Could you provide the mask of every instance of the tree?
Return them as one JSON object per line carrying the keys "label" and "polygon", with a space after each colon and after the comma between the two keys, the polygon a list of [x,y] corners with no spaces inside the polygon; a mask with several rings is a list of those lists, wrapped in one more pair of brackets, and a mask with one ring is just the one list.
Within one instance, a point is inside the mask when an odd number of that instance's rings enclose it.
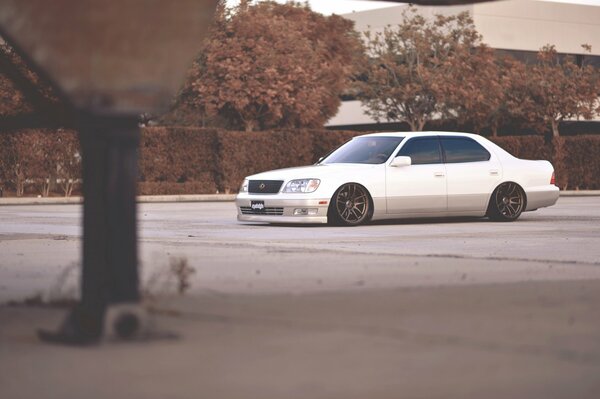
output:
{"label": "tree", "polygon": [[[411,7],[404,11],[402,23],[394,27],[388,26],[381,32],[373,33],[365,32],[369,60],[361,87],[361,101],[368,108],[368,113],[378,121],[382,119],[404,121],[410,125],[411,130],[422,130],[426,122],[437,116],[456,118],[464,114],[463,109],[473,108],[465,105],[465,99],[472,97],[473,90],[480,90],[476,81],[470,80],[479,73],[493,64],[489,62],[489,50],[481,42],[481,36],[477,33],[472,19],[467,12],[451,16],[436,15],[433,20],[428,20],[418,14],[415,8]],[[456,106],[462,102],[462,108]]]}
{"label": "tree", "polygon": [[51,135],[51,133],[43,130],[33,130],[24,132],[20,136],[21,140],[27,145],[28,153],[23,155],[23,159],[26,159],[28,177],[32,179],[36,188],[41,196],[48,197],[51,189],[55,184],[58,160],[58,155],[54,149],[54,142],[56,138]]}
{"label": "tree", "polygon": [[57,161],[56,168],[57,177],[61,188],[65,197],[70,197],[75,186],[81,177],[81,155],[79,141],[75,132],[60,129],[55,133],[53,133],[54,145],[52,151],[55,152]]}
{"label": "tree", "polygon": [[[554,137],[559,137],[559,124],[566,119],[581,117],[585,119],[591,119],[600,110],[598,104],[598,95],[600,91],[600,78],[597,70],[589,65],[578,66],[570,56],[560,57],[553,45],[546,45],[538,53],[538,62],[529,69],[530,91],[531,100],[526,107],[522,107],[522,112],[527,112],[531,117],[529,123],[539,131],[550,126]],[[587,51],[591,50],[590,45],[581,46]]]}
{"label": "tree", "polygon": [[444,116],[451,119],[456,119],[459,124],[463,125],[468,124],[472,125],[475,131],[480,132],[485,128],[490,127],[493,136],[497,135],[498,128],[505,118],[506,110],[506,98],[511,87],[511,68],[505,68],[507,61],[501,64],[501,60],[497,59],[492,49],[481,44],[473,48],[465,48],[457,52],[452,67],[448,73],[445,84],[441,85],[444,101],[442,105],[445,110]]}
{"label": "tree", "polygon": [[180,118],[191,112],[197,115],[194,119],[204,126],[216,126],[240,129],[247,131],[267,129],[275,127],[319,127],[336,113],[340,103],[339,96],[354,71],[354,58],[361,53],[361,43],[353,28],[353,23],[336,15],[327,17],[312,11],[308,6],[295,3],[280,4],[268,1],[252,5],[246,0],[234,9],[228,9],[222,4],[218,7],[216,21],[211,34],[193,65],[186,84],[178,96],[172,114],[181,113]]}
{"label": "tree", "polygon": [[470,123],[477,132],[488,127],[492,136],[496,137],[500,127],[508,123],[521,122],[522,125],[526,125],[526,121],[532,119],[533,100],[530,95],[531,86],[526,65],[510,56],[496,56],[490,48],[484,48],[473,56],[470,64],[474,66],[470,77],[466,78],[464,87],[448,94],[451,99],[453,109],[456,111],[458,122],[463,124]]}
{"label": "tree", "polygon": [[[0,115],[5,116],[14,115],[23,111],[27,112],[32,110],[26,102],[21,92],[17,90],[11,81],[7,77],[0,73]],[[6,44],[0,44],[0,57],[6,58],[12,62],[18,61],[16,56],[11,48]]]}
{"label": "tree", "polygon": [[4,177],[5,181],[13,185],[18,197],[23,196],[28,176],[28,172],[32,169],[32,158],[30,149],[33,143],[29,138],[27,134],[21,133],[9,133],[2,136],[3,146],[2,156],[0,162],[4,171]]}
{"label": "tree", "polygon": [[[32,108],[24,96],[4,74],[0,72],[0,116],[10,116],[33,112]],[[36,86],[39,91],[49,104],[60,107],[61,105],[51,88],[43,83],[35,73],[29,69],[23,61],[8,44],[2,43],[0,46],[0,58],[4,58],[14,65],[20,70],[24,77]]]}

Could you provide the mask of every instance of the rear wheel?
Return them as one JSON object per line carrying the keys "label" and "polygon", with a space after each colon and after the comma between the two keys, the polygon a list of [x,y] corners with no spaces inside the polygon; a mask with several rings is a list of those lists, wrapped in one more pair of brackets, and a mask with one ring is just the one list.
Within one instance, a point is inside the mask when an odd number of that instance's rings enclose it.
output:
{"label": "rear wheel", "polygon": [[492,194],[488,208],[488,215],[492,221],[513,221],[517,219],[525,208],[525,202],[526,200],[524,191],[518,184],[511,182],[506,182],[497,187]]}
{"label": "rear wheel", "polygon": [[334,195],[331,202],[328,215],[328,219],[331,224],[351,226],[362,224],[370,219],[371,209],[370,197],[366,189],[361,185],[354,183],[348,183],[341,186]]}

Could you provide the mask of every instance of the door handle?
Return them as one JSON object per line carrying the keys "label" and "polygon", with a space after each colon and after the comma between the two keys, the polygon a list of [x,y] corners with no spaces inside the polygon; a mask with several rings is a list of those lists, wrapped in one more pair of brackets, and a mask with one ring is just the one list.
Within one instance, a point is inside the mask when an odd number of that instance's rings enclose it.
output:
{"label": "door handle", "polygon": [[493,169],[489,171],[490,175],[494,175],[495,176],[499,174],[499,171],[497,169]]}
{"label": "door handle", "polygon": [[437,177],[442,177],[444,176],[444,172],[434,172],[434,176]]}

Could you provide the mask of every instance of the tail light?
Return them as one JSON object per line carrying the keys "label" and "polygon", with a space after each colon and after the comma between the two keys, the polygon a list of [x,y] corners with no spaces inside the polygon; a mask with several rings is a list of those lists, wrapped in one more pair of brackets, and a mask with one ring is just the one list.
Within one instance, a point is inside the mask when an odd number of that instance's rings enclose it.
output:
{"label": "tail light", "polygon": [[551,177],[550,184],[555,185],[556,180],[555,179],[555,173],[553,172]]}

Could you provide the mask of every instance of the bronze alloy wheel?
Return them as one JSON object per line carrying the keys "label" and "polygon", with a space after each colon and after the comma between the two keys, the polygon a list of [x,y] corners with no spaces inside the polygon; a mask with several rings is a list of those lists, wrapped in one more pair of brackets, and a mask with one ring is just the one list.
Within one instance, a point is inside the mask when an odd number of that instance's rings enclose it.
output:
{"label": "bronze alloy wheel", "polygon": [[517,219],[521,214],[525,207],[525,195],[522,189],[518,184],[511,182],[506,182],[497,187],[492,196],[489,207],[488,215],[492,220],[501,221],[512,221]]}
{"label": "bronze alloy wheel", "polygon": [[351,226],[360,224],[367,221],[370,217],[370,199],[367,190],[361,185],[354,183],[347,183],[340,187],[334,195],[330,210],[330,221],[335,224]]}

